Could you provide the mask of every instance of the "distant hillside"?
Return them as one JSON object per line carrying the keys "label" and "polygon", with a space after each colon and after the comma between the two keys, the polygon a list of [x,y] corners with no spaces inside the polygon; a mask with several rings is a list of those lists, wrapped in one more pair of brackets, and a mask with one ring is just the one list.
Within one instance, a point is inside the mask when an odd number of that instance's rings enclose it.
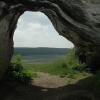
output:
{"label": "distant hillside", "polygon": [[69,49],[67,48],[20,48],[16,47],[18,48],[14,48],[14,54],[16,55],[17,54],[21,54],[23,56],[28,56],[31,55],[29,56],[34,55],[63,55],[67,53]]}

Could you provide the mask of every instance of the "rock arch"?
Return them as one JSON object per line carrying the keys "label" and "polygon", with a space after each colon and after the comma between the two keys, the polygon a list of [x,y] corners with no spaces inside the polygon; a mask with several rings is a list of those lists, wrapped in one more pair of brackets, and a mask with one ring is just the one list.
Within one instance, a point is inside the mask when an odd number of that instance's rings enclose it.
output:
{"label": "rock arch", "polygon": [[81,56],[82,58],[82,63],[83,61],[83,57],[85,58],[84,62],[91,66],[99,67],[100,65],[100,41],[100,11],[99,13],[100,7],[100,1],[98,0],[94,0],[96,1],[94,4],[93,0],[0,0],[0,76],[2,77],[3,74],[7,68],[8,65],[10,61],[11,57],[13,53],[13,34],[16,28],[17,22],[19,17],[26,11],[40,11],[46,14],[49,18],[53,24],[55,28],[59,33],[61,35],[65,37],[75,44],[76,51],[76,55],[78,55],[81,62]]}

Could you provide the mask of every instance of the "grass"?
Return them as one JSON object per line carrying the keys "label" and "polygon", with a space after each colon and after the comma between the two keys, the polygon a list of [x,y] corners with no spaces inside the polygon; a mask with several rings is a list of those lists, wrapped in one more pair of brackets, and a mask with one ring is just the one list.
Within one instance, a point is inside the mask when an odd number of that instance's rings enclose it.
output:
{"label": "grass", "polygon": [[[54,75],[58,75],[62,77],[67,76],[71,78],[80,77],[81,77],[81,76],[86,74],[86,72],[82,71],[81,70],[85,68],[83,67],[87,67],[86,66],[85,64],[80,64],[80,63],[76,57],[75,54],[75,50],[73,49],[71,50],[70,50],[68,54],[63,58],[55,61],[51,63],[49,63],[41,64],[43,63],[39,64],[28,64],[24,63],[26,64],[23,63],[23,65],[26,70],[30,70],[34,72],[41,72],[48,73]],[[75,68],[80,69],[80,71],[74,69],[77,69]]]}
{"label": "grass", "polygon": [[90,78],[85,79],[85,81],[80,82],[83,84],[81,85],[85,87],[84,88],[95,91],[96,92],[100,93],[99,91],[100,89],[100,71],[95,74],[94,75],[90,73],[85,71],[86,64],[81,64],[77,58],[76,58],[75,54],[75,50],[73,49],[69,51],[68,54],[65,55],[65,57],[51,63],[39,64],[24,64],[23,62],[22,66],[23,65],[25,70],[31,70],[33,72],[41,72],[48,73],[52,75],[58,75],[62,77],[65,77],[66,76],[70,78],[71,79],[75,78],[80,79],[84,78],[84,76],[88,77]]}
{"label": "grass", "polygon": [[[83,76],[88,76],[91,74],[89,73],[88,73],[84,70],[86,66],[86,64],[81,64],[75,55],[75,49],[73,49],[69,51],[65,56],[65,57],[62,58],[51,63],[42,63],[36,64],[32,63],[34,64],[30,63],[23,63],[20,55],[17,55],[12,61],[12,63],[17,63],[17,64],[19,63],[23,68],[24,71],[25,69],[26,74],[31,76],[31,74],[33,79],[37,77],[36,72],[41,72],[48,73],[52,75],[59,75],[61,77],[66,77],[66,76],[71,79],[80,78],[78,79],[85,77]],[[30,74],[27,73],[29,72]]]}
{"label": "grass", "polygon": [[[10,71],[11,73],[14,72],[17,72],[17,76],[20,78],[21,82],[26,81],[28,77],[29,78],[28,82],[29,81],[31,77],[33,79],[37,77],[37,73],[35,72],[41,72],[48,73],[52,75],[58,75],[62,77],[66,77],[66,79],[68,82],[65,87],[63,87],[64,90],[62,92],[67,89],[66,94],[70,93],[70,95],[68,95],[64,98],[61,100],[67,100],[65,99],[72,100],[92,100],[92,94],[93,96],[93,100],[98,100],[100,99],[100,72],[99,70],[96,74],[93,74],[86,72],[85,67],[86,69],[86,64],[81,64],[75,56],[75,51],[74,49],[70,51],[69,52],[64,58],[58,60],[51,63],[47,63],[43,64],[44,63],[38,64],[30,64],[22,63],[19,55],[15,58],[15,62],[13,59],[12,63],[20,65],[20,67],[14,67],[14,69],[12,72],[12,68]],[[94,95],[97,98],[99,98],[99,99],[94,99]],[[16,73],[12,74],[15,75],[15,80],[16,78]],[[33,96],[33,92],[32,93],[31,92],[32,96]],[[32,91],[34,91],[37,92],[33,89]],[[28,94],[29,95],[30,95],[29,91]],[[85,92],[83,91],[86,91],[86,94]],[[60,90],[62,90],[61,88]],[[70,90],[71,88],[71,92]],[[83,94],[85,93],[85,95]],[[64,93],[63,94],[64,96]]]}
{"label": "grass", "polygon": [[[70,81],[66,84],[68,87],[68,84],[74,84],[76,88],[75,88],[77,92],[77,85],[80,88],[82,88],[82,90],[86,90],[90,93],[93,92],[96,96],[97,94],[97,98],[100,94],[100,71],[95,74],[94,75],[85,71],[86,65],[87,64],[81,64],[75,56],[75,51],[74,49],[70,51],[69,52],[64,58],[58,60],[51,63],[39,64],[31,64],[21,63],[21,59],[20,58],[19,60],[20,56],[18,57],[17,55],[17,60],[11,62],[14,62],[18,64],[21,64],[22,68],[23,66],[23,71],[20,66],[18,69],[17,68],[16,70],[19,72],[18,70],[22,70],[19,77],[20,77],[21,81],[23,81],[23,75],[27,80],[27,76],[30,80],[31,77],[30,77],[32,74],[32,79],[36,78],[37,77],[37,73],[35,72],[41,72],[48,73],[52,75],[59,75],[61,77],[66,77],[70,80],[67,81]],[[82,100],[81,98],[83,98],[85,97],[82,97],[84,95],[82,94],[82,96],[81,95],[81,94],[78,94],[74,96],[73,95],[68,97],[63,100],[65,100],[70,98],[70,100],[78,99],[76,98],[78,97],[81,99],[78,100]],[[86,99],[88,100],[90,98],[85,98]],[[77,83],[74,82],[77,81]],[[19,75],[18,72],[17,74]],[[14,70],[15,72],[15,68]],[[86,95],[88,95],[87,93]]]}
{"label": "grass", "polygon": [[18,55],[14,58],[16,59],[13,59],[11,63],[8,68],[8,69],[5,74],[4,79],[10,81],[14,81],[21,82],[26,84],[27,83],[31,83],[32,80],[37,77],[37,74],[32,72],[30,69],[25,69],[22,64],[22,60],[20,55]]}

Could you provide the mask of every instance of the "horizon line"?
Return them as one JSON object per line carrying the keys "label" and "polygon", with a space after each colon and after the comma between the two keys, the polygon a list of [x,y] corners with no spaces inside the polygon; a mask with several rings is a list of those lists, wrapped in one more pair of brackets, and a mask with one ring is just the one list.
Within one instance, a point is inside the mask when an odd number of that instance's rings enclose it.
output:
{"label": "horizon line", "polygon": [[[63,47],[13,47],[16,48],[65,48]],[[70,49],[74,47],[68,48],[70,47],[64,47]]]}

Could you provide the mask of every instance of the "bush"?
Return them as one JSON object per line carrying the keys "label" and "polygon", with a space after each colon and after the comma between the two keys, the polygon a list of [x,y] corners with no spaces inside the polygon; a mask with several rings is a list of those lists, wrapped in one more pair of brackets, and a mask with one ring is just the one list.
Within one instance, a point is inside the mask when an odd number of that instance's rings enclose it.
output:
{"label": "bush", "polygon": [[32,72],[24,69],[21,62],[21,56],[19,55],[17,55],[13,61],[14,62],[10,62],[12,63],[10,64],[6,73],[5,78],[6,80],[15,81],[26,83],[27,83],[31,82],[32,78]]}
{"label": "bush", "polygon": [[78,58],[75,56],[75,49],[71,49],[66,56],[66,59],[65,57],[67,65],[70,67],[75,67],[80,65]]}
{"label": "bush", "polygon": [[32,72],[30,71],[25,70],[23,71],[22,72],[18,74],[18,81],[26,83],[30,83],[32,79]]}
{"label": "bush", "polygon": [[74,70],[81,71],[85,71],[87,67],[88,66],[84,63],[80,63],[80,62],[76,56],[75,55],[75,49],[71,49],[67,55],[66,58],[66,62],[68,66],[69,67]]}
{"label": "bush", "polygon": [[79,62],[78,58],[75,56],[75,49],[71,49],[68,53],[65,58],[58,62],[58,66],[59,66],[63,67],[60,69],[63,69],[63,74],[66,75],[67,75],[72,78],[78,74],[82,72],[85,72],[86,70],[87,65],[84,63],[83,64]]}
{"label": "bush", "polygon": [[76,70],[82,72],[84,71],[88,71],[87,66],[84,62],[83,64],[79,64],[79,65],[73,68],[73,70]]}

